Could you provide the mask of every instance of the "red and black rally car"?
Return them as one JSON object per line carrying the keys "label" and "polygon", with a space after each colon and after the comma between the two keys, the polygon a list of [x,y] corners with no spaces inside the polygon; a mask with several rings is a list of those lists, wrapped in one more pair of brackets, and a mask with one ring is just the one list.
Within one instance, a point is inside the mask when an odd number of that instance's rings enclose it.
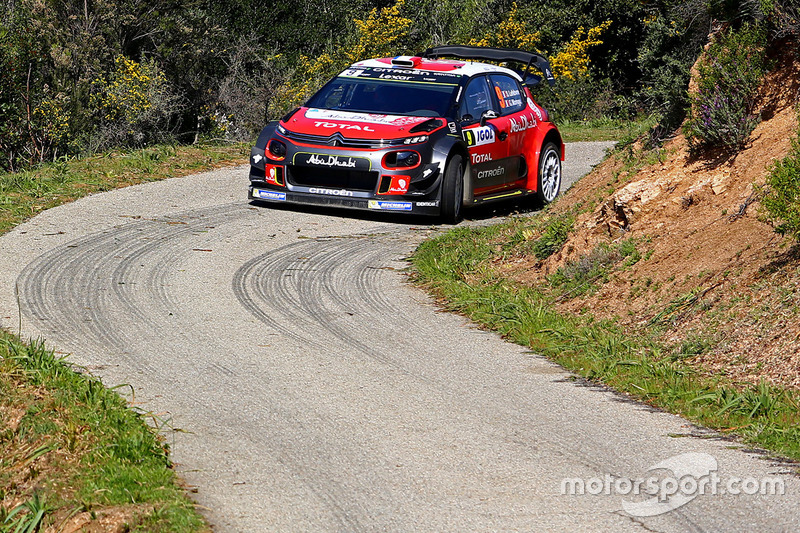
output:
{"label": "red and black rally car", "polygon": [[[519,50],[461,46],[440,46],[419,55],[367,60],[355,63],[325,85],[306,104],[265,127],[251,152],[249,197],[254,201],[334,205],[352,208],[439,215],[447,222],[455,223],[461,218],[463,206],[534,194],[543,204],[552,201],[559,192],[564,145],[556,126],[550,122],[547,111],[533,101],[529,88],[545,79],[552,85],[554,81],[548,62],[543,56]],[[519,70],[479,62],[475,60],[522,65]],[[543,77],[530,71],[533,66]]]}

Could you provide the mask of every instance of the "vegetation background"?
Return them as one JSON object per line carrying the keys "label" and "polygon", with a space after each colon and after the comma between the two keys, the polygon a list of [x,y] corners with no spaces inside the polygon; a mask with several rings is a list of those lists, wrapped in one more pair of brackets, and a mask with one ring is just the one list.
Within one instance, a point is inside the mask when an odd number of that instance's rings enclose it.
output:
{"label": "vegetation background", "polygon": [[156,0],[144,3],[131,0],[1,0],[0,5],[0,170],[16,171],[64,156],[85,155],[113,148],[136,148],[163,142],[193,143],[201,139],[250,140],[267,119],[279,117],[348,63],[368,57],[414,53],[438,44],[480,44],[537,50],[550,58],[560,82],[557,95],[545,91],[539,97],[562,120],[619,119],[645,114],[664,118],[667,131],[684,118],[690,69],[711,32],[726,24],[760,23],[774,34],[797,24],[795,0],[576,0],[382,0],[272,0],[268,1]]}
{"label": "vegetation background", "polygon": [[[612,181],[595,191],[608,196],[638,169],[675,153],[659,146],[682,126],[692,152],[690,159],[712,171],[746,153],[761,117],[759,93],[773,60],[798,47],[800,0],[349,0],[233,0],[225,3],[208,0],[0,0],[0,233],[41,210],[92,192],[245,160],[246,146],[188,146],[204,141],[251,141],[267,120],[280,117],[349,63],[368,57],[413,54],[443,43],[523,48],[547,55],[559,80],[556,93],[544,88],[536,95],[561,125],[579,123],[617,124],[635,118],[652,127],[638,142],[620,141]],[[762,382],[749,388],[724,380],[707,380],[684,362],[711,351],[713,339],[694,334],[667,348],[646,337],[641,342],[600,320],[581,324],[550,311],[549,293],[577,298],[651,258],[654,244],[630,239],[601,245],[548,277],[542,294],[493,281],[469,287],[453,273],[482,273],[487,256],[532,257],[539,263],[557,255],[574,232],[575,216],[565,207],[566,215],[510,219],[504,226],[486,228],[478,238],[463,239],[463,227],[437,243],[422,249],[415,262],[421,277],[450,298],[450,306],[594,379],[723,431],[737,430],[751,442],[799,459],[797,394]],[[93,378],[80,377],[39,344],[27,345],[0,331],[0,532],[35,531],[56,523],[117,524],[124,530],[197,531],[205,527],[171,473],[166,444]],[[793,304],[800,233],[800,139],[785,158],[770,167],[765,180],[733,216],[722,210],[722,220],[738,220],[750,201],[760,201],[775,231],[794,241],[779,271],[789,282],[770,279],[784,309]],[[687,291],[652,319],[656,328],[693,305],[704,306],[703,292]],[[433,250],[446,256],[430,262],[443,271],[426,274],[426,256]],[[654,293],[658,284],[648,278],[629,292]],[[492,313],[470,306],[469,301],[492,302]],[[748,315],[748,320],[774,330],[776,323]],[[557,332],[557,339],[534,336],[532,332]],[[496,306],[502,307],[504,320],[495,325]],[[510,311],[527,320],[507,321]],[[143,148],[120,155],[109,150]],[[766,314],[782,307],[764,304]],[[444,291],[450,281],[458,291]]]}

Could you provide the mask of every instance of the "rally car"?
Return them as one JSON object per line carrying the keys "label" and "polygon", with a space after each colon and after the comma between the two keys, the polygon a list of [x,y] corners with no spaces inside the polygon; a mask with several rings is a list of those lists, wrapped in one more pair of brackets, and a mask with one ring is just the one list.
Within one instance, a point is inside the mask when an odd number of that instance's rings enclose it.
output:
{"label": "rally car", "polygon": [[[251,152],[249,198],[257,202],[298,203],[435,215],[452,224],[462,218],[462,207],[533,194],[542,204],[550,202],[559,194],[564,146],[557,127],[550,121],[546,110],[533,101],[529,87],[546,80],[551,86],[555,82],[546,58],[521,50],[463,46],[439,46],[417,55],[367,60],[355,63],[330,81],[304,105],[264,128]],[[500,66],[477,60],[509,65]]]}

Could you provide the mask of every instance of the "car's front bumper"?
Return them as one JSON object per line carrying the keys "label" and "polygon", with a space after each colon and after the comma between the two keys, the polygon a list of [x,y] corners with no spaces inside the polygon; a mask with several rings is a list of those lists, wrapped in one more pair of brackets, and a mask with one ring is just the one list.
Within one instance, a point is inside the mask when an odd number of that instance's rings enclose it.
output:
{"label": "car's front bumper", "polygon": [[293,191],[282,187],[276,187],[263,181],[251,181],[248,194],[249,199],[259,202],[283,204],[299,204],[342,207],[352,209],[438,216],[440,212],[440,203],[438,199],[415,198],[394,198],[342,190],[329,190],[325,192],[312,192],[306,188],[295,187]]}

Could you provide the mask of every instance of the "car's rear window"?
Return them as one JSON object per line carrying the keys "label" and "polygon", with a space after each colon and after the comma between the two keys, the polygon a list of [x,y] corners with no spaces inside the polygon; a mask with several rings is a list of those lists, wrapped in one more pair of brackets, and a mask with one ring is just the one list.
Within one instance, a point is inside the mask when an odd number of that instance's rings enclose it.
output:
{"label": "car's rear window", "polygon": [[[454,101],[458,80],[456,76],[444,77],[439,73],[432,73],[391,69],[349,69],[330,82],[308,101],[307,107],[372,113],[423,116],[446,116]],[[388,72],[378,72],[384,70]]]}

